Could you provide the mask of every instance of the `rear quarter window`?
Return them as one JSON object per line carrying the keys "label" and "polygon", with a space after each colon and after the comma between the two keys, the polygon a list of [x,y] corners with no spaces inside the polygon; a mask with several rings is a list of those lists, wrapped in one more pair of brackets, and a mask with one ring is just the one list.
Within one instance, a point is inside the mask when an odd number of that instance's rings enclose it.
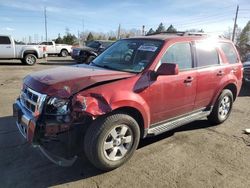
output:
{"label": "rear quarter window", "polygon": [[195,45],[196,49],[197,61],[197,66],[200,67],[205,67],[214,65],[218,65],[220,63],[219,58],[219,56],[216,48],[216,44],[214,44],[206,42],[196,42]]}
{"label": "rear quarter window", "polygon": [[230,43],[222,42],[224,43],[220,43],[220,47],[223,52],[225,55],[229,63],[232,64],[238,63],[238,59],[237,54],[232,44]]}

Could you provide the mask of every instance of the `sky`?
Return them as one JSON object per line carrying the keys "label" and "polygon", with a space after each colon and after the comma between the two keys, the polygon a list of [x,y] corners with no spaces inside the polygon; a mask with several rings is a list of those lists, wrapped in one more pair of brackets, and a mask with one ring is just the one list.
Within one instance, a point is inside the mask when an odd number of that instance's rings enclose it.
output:
{"label": "sky", "polygon": [[48,38],[53,39],[57,37],[59,33],[64,36],[67,27],[72,34],[78,35],[78,32],[86,31],[103,32],[116,31],[120,23],[122,29],[141,29],[144,24],[146,32],[151,28],[156,29],[161,21],[167,27],[171,24],[180,31],[191,29],[202,29],[206,32],[210,33],[221,34],[228,31],[229,27],[233,27],[237,3],[239,7],[238,21],[237,23],[238,27],[243,28],[250,19],[250,0],[199,0],[192,0],[102,0],[98,1],[96,0],[0,0],[0,34],[6,34],[11,35],[18,40],[27,40],[31,38],[32,42],[37,42],[45,39],[45,30],[44,7],[46,7]]}

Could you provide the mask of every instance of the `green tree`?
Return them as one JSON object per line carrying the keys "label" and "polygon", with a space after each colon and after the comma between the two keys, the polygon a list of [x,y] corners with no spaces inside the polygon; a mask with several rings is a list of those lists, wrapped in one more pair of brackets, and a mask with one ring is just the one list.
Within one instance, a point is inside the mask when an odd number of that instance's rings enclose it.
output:
{"label": "green tree", "polygon": [[149,35],[155,33],[155,32],[151,27],[150,29],[147,33],[147,35]]}
{"label": "green tree", "polygon": [[159,33],[167,31],[166,30],[164,25],[162,24],[164,23],[160,23],[157,29],[156,28],[156,33]]}
{"label": "green tree", "polygon": [[177,31],[176,27],[175,29],[174,26],[172,24],[167,28],[167,32],[172,33],[176,33]]}
{"label": "green tree", "polygon": [[244,60],[246,56],[250,51],[250,21],[248,21],[248,22],[244,28],[243,29],[241,33],[237,42],[239,51],[241,56],[243,59]]}
{"label": "green tree", "polygon": [[54,40],[56,44],[57,43],[63,43],[63,39],[61,38],[60,33],[59,33],[57,38]]}
{"label": "green tree", "polygon": [[71,45],[77,40],[76,36],[69,33],[67,35],[63,37],[63,43]]}
{"label": "green tree", "polygon": [[92,33],[90,32],[87,37],[87,41],[91,41],[94,40],[94,37]]}

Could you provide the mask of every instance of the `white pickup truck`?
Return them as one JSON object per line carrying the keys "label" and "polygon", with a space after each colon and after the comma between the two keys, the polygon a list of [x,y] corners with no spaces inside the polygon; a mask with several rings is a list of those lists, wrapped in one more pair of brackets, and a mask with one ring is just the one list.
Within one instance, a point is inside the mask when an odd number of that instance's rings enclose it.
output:
{"label": "white pickup truck", "polygon": [[22,45],[16,44],[15,39],[14,41],[13,37],[6,35],[0,35],[0,59],[20,59],[23,64],[32,65],[33,65],[38,61],[36,60],[42,58],[46,57],[46,50],[43,46],[31,45]]}
{"label": "white pickup truck", "polygon": [[46,46],[46,53],[49,55],[58,55],[64,57],[69,56],[67,55],[71,54],[72,50],[72,46],[71,45],[63,44],[57,44],[53,41],[49,42],[43,42],[39,44],[42,45]]}

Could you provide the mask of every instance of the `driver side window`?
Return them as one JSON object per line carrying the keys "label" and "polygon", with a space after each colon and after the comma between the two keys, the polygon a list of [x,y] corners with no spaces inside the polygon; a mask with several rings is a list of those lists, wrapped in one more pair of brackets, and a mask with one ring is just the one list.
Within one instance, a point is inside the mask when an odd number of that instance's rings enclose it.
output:
{"label": "driver side window", "polygon": [[166,52],[163,56],[161,60],[160,59],[160,64],[163,63],[171,63],[176,64],[178,65],[180,70],[183,70],[192,68],[192,56],[190,43],[186,43],[188,42],[184,43],[177,43],[169,47]]}

